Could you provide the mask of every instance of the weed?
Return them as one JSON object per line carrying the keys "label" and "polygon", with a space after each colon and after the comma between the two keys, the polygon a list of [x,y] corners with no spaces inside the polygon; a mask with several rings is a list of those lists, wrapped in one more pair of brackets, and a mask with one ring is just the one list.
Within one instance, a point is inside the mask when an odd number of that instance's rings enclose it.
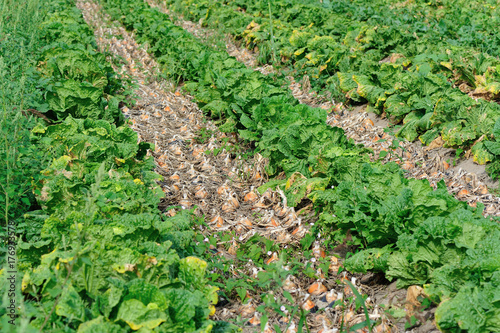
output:
{"label": "weed", "polygon": [[272,18],[273,18],[271,7],[271,0],[268,0],[269,16],[270,32],[271,42],[271,46],[273,57],[273,63],[275,63],[277,59],[276,54],[276,50],[274,38],[273,27],[273,22]]}
{"label": "weed", "polygon": [[196,136],[194,139],[194,141],[200,144],[204,144],[208,142],[211,137],[213,137],[216,132],[216,131],[208,129],[204,127],[203,127],[198,131],[196,132]]}
{"label": "weed", "polygon": [[365,316],[365,320],[357,324],[350,328],[354,331],[361,328],[368,327],[368,329],[370,333],[372,332],[372,328],[375,322],[371,320],[370,320],[365,300],[358,291],[356,287],[349,281],[346,281],[350,289],[351,289],[355,296],[355,302],[356,310],[362,307],[364,311]]}
{"label": "weed", "polygon": [[465,151],[463,149],[459,148],[455,151],[455,157],[452,159],[447,159],[447,163],[452,165],[454,168],[457,164],[457,161],[461,158],[461,154]]}
{"label": "weed", "polygon": [[7,224],[9,220],[18,219],[35,201],[30,189],[31,182],[38,179],[39,173],[45,160],[45,153],[40,151],[34,146],[30,145],[30,130],[37,123],[32,116],[23,116],[23,111],[26,107],[27,101],[32,99],[37,92],[35,84],[31,77],[30,66],[34,67],[36,63],[34,51],[42,46],[42,42],[37,34],[37,27],[45,12],[40,1],[34,0],[20,2],[4,0],[0,2],[0,36],[4,36],[0,41],[0,159],[3,163],[0,172],[0,209],[1,219]]}
{"label": "weed", "polygon": [[[383,159],[388,155],[396,157],[401,161],[403,161],[403,153],[408,150],[404,147],[400,145],[401,141],[394,136],[394,130],[398,128],[397,127],[393,128],[384,128],[384,132],[387,133],[393,137],[393,138],[390,145],[387,150],[382,150],[379,154],[379,160]],[[376,142],[382,143],[387,141],[387,139],[381,139]],[[401,149],[401,156],[396,153],[397,149]]]}
{"label": "weed", "polygon": [[[233,155],[238,156],[245,160],[251,158],[255,153],[255,151],[247,149],[243,144],[239,142],[235,142],[233,138],[227,137],[221,138],[221,146],[212,150],[206,150],[204,153],[208,155],[211,154],[215,157],[221,153],[226,152]],[[205,133],[205,138],[207,138],[210,131],[208,129]],[[203,141],[199,143],[204,143]]]}

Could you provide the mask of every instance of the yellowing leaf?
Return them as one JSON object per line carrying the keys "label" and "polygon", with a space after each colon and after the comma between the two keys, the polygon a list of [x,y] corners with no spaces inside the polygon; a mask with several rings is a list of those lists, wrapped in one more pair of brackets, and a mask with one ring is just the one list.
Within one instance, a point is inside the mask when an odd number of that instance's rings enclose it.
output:
{"label": "yellowing leaf", "polygon": [[478,142],[480,143],[476,143],[472,148],[471,151],[473,157],[473,161],[481,165],[491,161],[494,159],[494,156],[489,152],[487,150],[484,146],[483,142]]}
{"label": "yellowing leaf", "polygon": [[115,161],[117,164],[119,166],[126,162],[125,159],[115,157]]}
{"label": "yellowing leaf", "polygon": [[218,303],[218,296],[217,291],[220,290],[218,287],[213,286],[209,286],[210,288],[208,294],[207,292],[207,297],[210,303],[214,305]]}
{"label": "yellowing leaf", "polygon": [[67,263],[71,262],[74,258],[74,256],[66,258],[59,258],[59,261],[63,263]]}
{"label": "yellowing leaf", "polygon": [[133,271],[135,270],[136,266],[135,264],[126,264],[120,265],[116,264],[112,266],[118,273],[122,273],[122,274],[128,271],[132,272]]}
{"label": "yellowing leaf", "polygon": [[452,64],[449,62],[440,62],[440,66],[441,65],[444,67],[448,68],[449,70],[453,70]]}
{"label": "yellowing leaf", "polygon": [[[27,273],[25,273],[22,280],[21,287],[21,291],[24,292],[28,286],[30,281],[30,275]],[[0,276],[1,278],[1,274],[0,272]]]}
{"label": "yellowing leaf", "polygon": [[138,330],[144,327],[151,330],[157,327],[162,323],[166,321],[167,317],[166,313],[164,311],[160,311],[155,303],[149,303],[146,307],[143,303],[136,299],[130,299],[123,302],[120,307],[117,316],[117,320],[122,320],[128,324],[132,330]]}
{"label": "yellowing leaf", "polygon": [[295,51],[294,54],[296,56],[298,56],[302,54],[306,50],[305,46],[304,48],[301,48]]}
{"label": "yellowing leaf", "polygon": [[32,133],[42,134],[45,133],[45,132],[47,128],[40,123],[39,123],[32,129]]}

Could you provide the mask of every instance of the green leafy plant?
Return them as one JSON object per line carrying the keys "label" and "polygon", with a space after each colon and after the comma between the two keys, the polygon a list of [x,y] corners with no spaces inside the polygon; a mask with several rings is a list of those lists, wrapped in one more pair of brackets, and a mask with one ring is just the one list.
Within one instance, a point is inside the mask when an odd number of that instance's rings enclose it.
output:
{"label": "green leafy plant", "polygon": [[[137,142],[137,134],[123,123],[122,116],[118,112],[119,97],[115,95],[122,87],[102,55],[96,52],[93,34],[71,1],[52,0],[48,6],[50,12],[41,24],[43,39],[52,46],[41,50],[39,72],[36,77],[45,96],[35,95],[31,102],[48,114],[31,131],[30,149],[16,149],[23,155],[40,148],[50,161],[32,183],[39,210],[29,212],[19,224],[20,234],[17,250],[17,268],[22,279],[16,301],[20,302],[21,316],[17,323],[27,332],[50,330],[72,332],[157,330],[191,332],[231,332],[236,328],[226,323],[217,323],[209,319],[217,302],[217,288],[209,285],[206,276],[207,262],[190,255],[194,233],[192,211],[184,211],[169,219],[161,215],[156,206],[163,194],[155,182],[160,177],[152,171],[154,162],[145,154],[152,145]],[[11,301],[6,297],[2,297],[0,324],[4,330],[17,329],[10,323],[5,304]],[[9,164],[22,166],[25,161],[11,154],[10,148],[6,145]],[[26,185],[20,181],[20,188],[7,189],[22,198]],[[8,285],[1,283],[0,292],[6,296]],[[0,272],[0,278],[5,279],[8,272],[3,268]],[[8,173],[8,181],[17,179]],[[46,101],[48,107],[45,111],[41,107]],[[11,194],[7,192],[7,208]]]}
{"label": "green leafy plant", "polygon": [[[411,141],[418,138],[427,145],[440,136],[447,146],[469,148],[480,136],[491,134],[494,123],[500,116],[500,107],[489,99],[499,99],[500,64],[496,58],[500,49],[496,37],[481,35],[481,41],[463,32],[481,27],[486,31],[494,30],[490,17],[495,17],[497,9],[487,7],[476,1],[446,2],[445,10],[438,10],[430,3],[416,3],[405,6],[389,6],[386,1],[338,1],[334,7],[325,3],[294,1],[195,1],[165,0],[170,9],[195,22],[202,18],[205,25],[230,33],[235,39],[240,40],[250,49],[258,48],[260,63],[267,63],[272,57],[276,66],[276,56],[269,55],[278,53],[286,66],[293,69],[298,77],[305,75],[312,78],[312,84],[318,91],[327,88],[336,95],[343,94],[352,101],[369,103],[368,109],[377,113],[385,112],[393,121],[404,123],[396,135]],[[491,160],[479,146],[473,153],[475,162],[483,164]],[[450,34],[448,27],[452,21],[464,28],[456,35]],[[427,16],[430,29],[421,30],[421,12]],[[471,16],[464,14],[464,6],[479,14]],[[475,100],[463,93],[469,91],[480,98]],[[366,15],[367,11],[379,15]],[[222,28],[220,21],[227,22]]]}
{"label": "green leafy plant", "polygon": [[[245,139],[253,141],[263,155],[270,159],[268,174],[286,177],[271,184],[287,191],[287,200],[296,204],[302,199],[311,200],[320,218],[318,222],[321,233],[332,243],[347,240],[361,250],[346,261],[346,267],[353,271],[382,270],[389,279],[398,279],[399,285],[424,284],[435,302],[444,301],[436,313],[437,325],[448,330],[480,330],[496,323],[491,319],[499,307],[489,298],[491,307],[485,308],[475,305],[476,312],[472,319],[466,312],[457,310],[466,295],[474,295],[474,302],[482,297],[493,297],[489,290],[496,287],[497,254],[495,236],[500,231],[497,223],[481,216],[481,206],[476,209],[453,198],[441,182],[435,191],[425,180],[406,179],[400,167],[394,163],[384,164],[368,161],[367,150],[348,141],[341,129],[329,127],[325,122],[326,115],[324,111],[297,104],[284,86],[286,81],[279,76],[264,76],[243,66],[224,52],[210,48],[174,25],[166,15],[138,0],[117,1],[103,0],[103,6],[143,41],[152,46],[150,50],[161,62],[169,76],[184,80],[186,88],[209,115],[215,119],[224,131],[238,132]],[[454,55],[468,56],[453,48],[451,54],[434,55],[432,49],[397,58],[392,62],[379,62],[386,51],[393,52],[400,37],[415,39],[409,35],[399,36],[401,29],[377,29],[369,25],[358,26],[335,37],[302,34],[290,41],[292,31],[283,28],[283,36],[275,25],[276,42],[283,38],[283,43],[294,43],[295,67],[307,70],[317,69],[317,78],[338,71],[339,87],[353,100],[368,101],[375,112],[385,111],[396,120],[405,121],[399,135],[419,137],[424,142],[429,143],[440,135],[448,145],[465,147],[484,134],[490,133],[498,114],[498,106],[481,99],[475,101],[453,87],[446,60],[454,59],[452,68],[462,62]],[[260,40],[267,34],[266,19],[249,26],[240,34],[249,47],[266,44]],[[219,2],[199,2],[190,15],[196,16],[203,12],[207,23],[218,19],[217,10],[223,7]],[[261,274],[263,289],[272,285],[271,275],[279,271]],[[187,8],[190,2],[172,2],[174,7]],[[478,56],[485,66],[497,60]],[[247,248],[255,258],[260,258],[254,248]],[[468,71],[467,66],[463,71],[466,81]],[[394,39],[394,45],[383,44]],[[235,288],[248,288],[235,283]],[[486,318],[480,322],[473,318]]]}
{"label": "green leafy plant", "polygon": [[[500,139],[500,118],[495,124],[494,128],[492,133],[495,141],[484,141],[484,146],[489,153],[495,156],[500,155],[500,141],[496,141]],[[500,161],[495,160],[490,164],[489,164],[487,168],[492,178],[496,179],[500,177]]]}
{"label": "green leafy plant", "polygon": [[215,132],[211,130],[208,130],[204,127],[197,132],[197,136],[194,140],[199,143],[203,144],[208,142],[211,137],[215,134]]}

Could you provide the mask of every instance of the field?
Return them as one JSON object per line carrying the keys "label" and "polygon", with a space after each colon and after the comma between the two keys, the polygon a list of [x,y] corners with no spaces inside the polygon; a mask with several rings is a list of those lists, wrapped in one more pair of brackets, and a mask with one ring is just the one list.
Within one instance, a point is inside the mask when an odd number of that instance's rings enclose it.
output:
{"label": "field", "polygon": [[500,9],[495,1],[435,0],[430,1],[348,0],[165,0],[0,0],[0,90],[2,101],[0,123],[0,206],[2,245],[0,328],[2,332],[337,332],[500,332],[500,203],[498,181],[500,174]]}

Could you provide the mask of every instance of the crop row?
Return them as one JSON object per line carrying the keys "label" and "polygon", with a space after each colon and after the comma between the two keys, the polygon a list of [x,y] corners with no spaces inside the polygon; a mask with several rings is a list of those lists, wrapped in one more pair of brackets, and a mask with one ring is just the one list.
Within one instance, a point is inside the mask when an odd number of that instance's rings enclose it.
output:
{"label": "crop row", "polygon": [[[209,320],[217,299],[217,288],[208,285],[205,276],[206,262],[189,255],[194,236],[192,229],[193,218],[187,210],[169,218],[159,213],[158,205],[163,193],[156,183],[160,176],[153,172],[154,160],[146,153],[152,146],[147,143],[138,143],[138,136],[125,122],[119,108],[124,87],[103,54],[97,52],[93,32],[85,23],[81,14],[70,0],[52,0],[44,5],[50,9],[37,32],[47,45],[38,52],[38,65],[30,79],[37,81],[40,94],[32,103],[44,117],[32,130],[31,144],[45,153],[48,163],[33,187],[40,210],[28,212],[22,222],[23,232],[18,239],[16,269],[24,274],[22,281],[1,284],[2,299],[0,327],[2,332],[127,332],[139,330],[145,332],[208,332],[229,326]],[[11,274],[15,267],[4,267],[0,272],[2,280]],[[12,318],[11,303],[21,318]],[[9,255],[16,257],[15,247],[9,245]],[[17,241],[11,234],[11,245]]]}
{"label": "crop row", "polygon": [[[326,31],[332,35],[341,37],[346,35],[353,27],[365,25],[386,27],[399,26],[402,34],[409,37],[402,42],[413,43],[419,38],[431,39],[435,42],[443,44],[473,47],[493,56],[499,56],[500,36],[495,28],[500,18],[500,7],[480,1],[424,1],[420,0],[397,4],[391,1],[383,0],[377,0],[368,2],[363,0],[318,1],[310,0],[279,0],[270,2],[255,0],[221,0],[219,2],[258,17],[268,18],[270,13],[274,18],[289,23],[297,29],[307,26],[313,22],[318,32]],[[403,49],[403,45],[398,44],[394,46]]]}
{"label": "crop row", "polygon": [[[368,109],[378,114],[384,113],[395,123],[403,123],[397,135],[411,141],[418,138],[427,145],[440,136],[448,147],[472,148],[473,160],[480,164],[495,161],[489,169],[493,177],[497,177],[499,146],[495,142],[494,124],[500,116],[500,107],[496,102],[500,95],[500,63],[493,49],[500,44],[497,37],[491,37],[494,43],[488,50],[472,42],[477,39],[463,38],[464,31],[472,27],[479,29],[477,34],[485,35],[490,21],[485,14],[476,14],[458,31],[444,28],[454,15],[463,23],[465,14],[459,6],[450,6],[452,10],[446,21],[441,11],[423,21],[421,7],[411,10],[405,7],[392,9],[384,2],[370,7],[350,5],[342,1],[328,7],[310,4],[298,4],[293,1],[275,1],[271,9],[266,2],[258,1],[241,2],[237,1],[189,1],[170,0],[164,1],[169,8],[189,19],[233,35],[251,49],[258,47],[261,62],[278,61],[294,69],[299,76],[309,75],[314,88],[329,90],[335,96],[343,95],[356,102],[369,102]],[[274,19],[269,20],[269,11]]]}
{"label": "crop row", "polygon": [[287,180],[273,180],[262,188],[282,186],[290,205],[294,206],[307,196],[313,201],[321,219],[312,232],[320,232],[332,242],[344,240],[348,233],[352,236],[351,244],[359,245],[361,250],[345,262],[346,268],[363,273],[368,270],[383,271],[389,279],[397,279],[400,287],[416,284],[424,285],[427,295],[440,305],[436,312],[436,322],[442,330],[466,330],[472,332],[494,331],[500,329],[498,318],[500,311],[497,290],[500,286],[500,227],[498,223],[482,216],[482,205],[475,209],[451,196],[441,182],[435,191],[426,180],[407,179],[396,163],[382,164],[368,161],[367,150],[348,141],[340,128],[331,127],[326,124],[326,111],[297,103],[288,90],[282,78],[265,75],[247,68],[225,52],[212,49],[172,23],[167,15],[139,0],[100,0],[106,11],[128,29],[133,30],[138,40],[149,45],[148,50],[157,58],[164,72],[172,78],[184,80],[184,86],[207,114],[218,120],[222,131],[237,131],[242,138],[253,141],[260,153],[269,158],[268,172],[272,175],[285,173]]}

